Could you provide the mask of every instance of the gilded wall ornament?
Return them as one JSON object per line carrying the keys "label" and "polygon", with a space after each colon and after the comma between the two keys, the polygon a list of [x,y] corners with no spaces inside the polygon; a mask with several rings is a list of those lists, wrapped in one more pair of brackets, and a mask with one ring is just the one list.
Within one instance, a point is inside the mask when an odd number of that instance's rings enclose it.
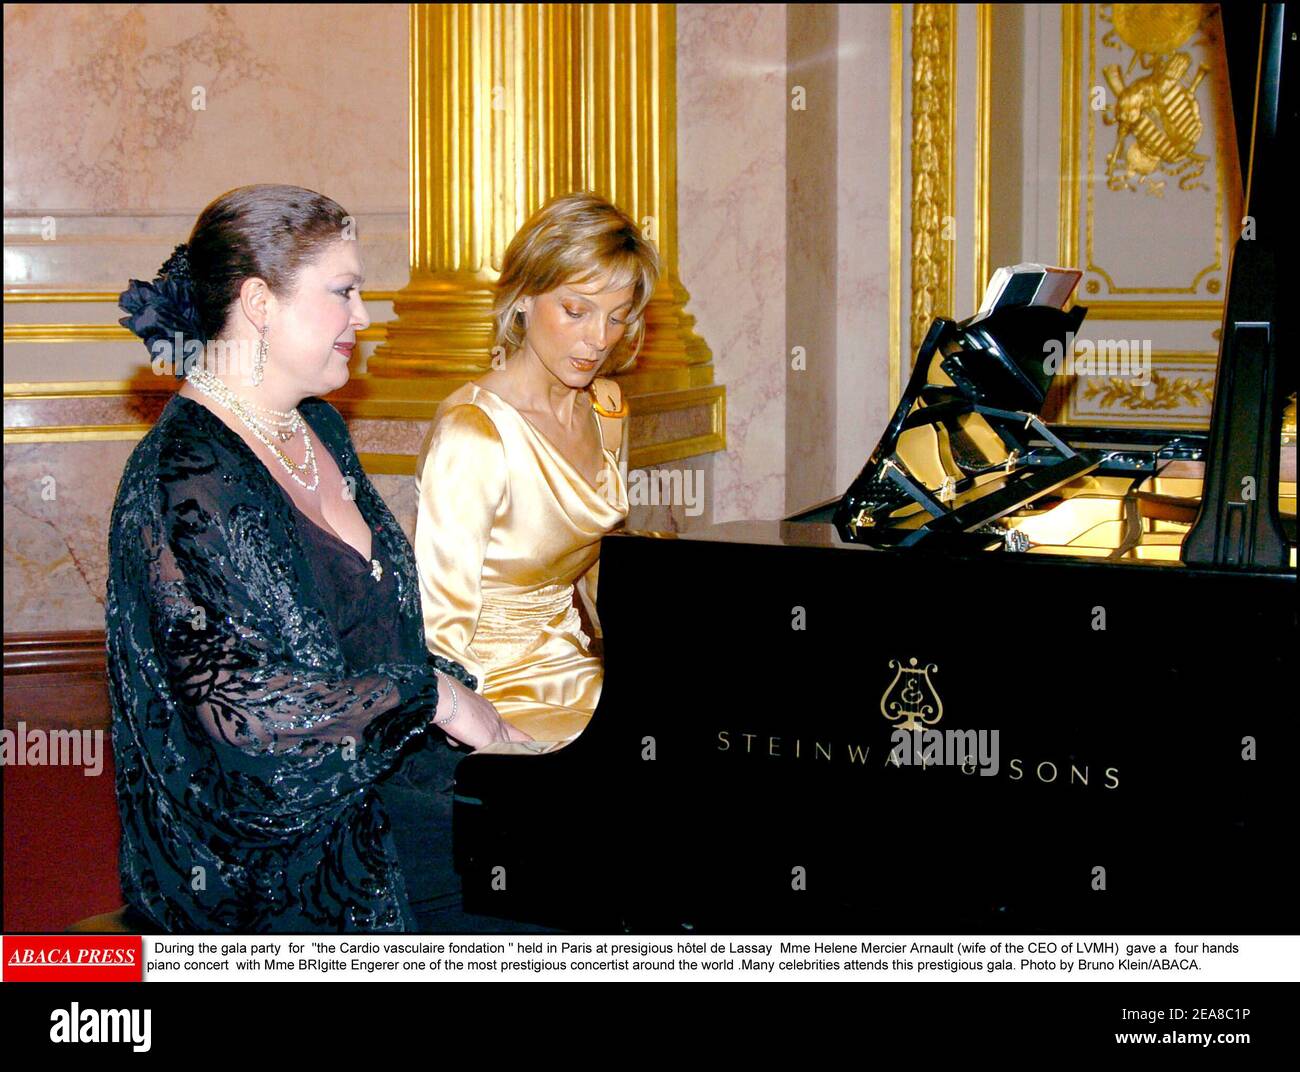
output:
{"label": "gilded wall ornament", "polygon": [[[1203,62],[1187,81],[1192,59],[1188,52],[1175,51],[1192,37],[1209,13],[1210,4],[1114,4],[1110,17],[1114,28],[1103,37],[1103,44],[1120,49],[1116,36],[1134,51],[1126,73],[1116,63],[1102,69],[1113,96],[1101,116],[1103,124],[1116,127],[1116,144],[1106,159],[1107,185],[1112,190],[1139,190],[1163,197],[1166,180],[1152,177],[1157,171],[1176,179],[1180,190],[1209,189],[1201,179],[1210,156],[1195,151],[1205,130],[1195,93],[1210,70]],[[1125,82],[1137,64],[1148,73]]]}
{"label": "gilded wall ornament", "polygon": [[1150,393],[1142,385],[1117,377],[1087,380],[1082,391],[1083,399],[1089,401],[1096,399],[1101,408],[1119,407],[1130,410],[1171,410],[1187,407],[1207,406],[1212,402],[1214,382],[1212,378],[1167,377],[1158,372],[1151,374]]}

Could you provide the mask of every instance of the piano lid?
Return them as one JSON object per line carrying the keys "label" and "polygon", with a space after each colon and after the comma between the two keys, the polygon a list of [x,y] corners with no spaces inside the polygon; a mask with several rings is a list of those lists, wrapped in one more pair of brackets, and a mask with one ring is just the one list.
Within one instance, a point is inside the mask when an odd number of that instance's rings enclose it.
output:
{"label": "piano lid", "polygon": [[853,536],[872,529],[872,542],[913,543],[939,532],[974,532],[1037,497],[1094,470],[1101,461],[1096,453],[1074,450],[1038,418],[1056,372],[1087,312],[1081,305],[1066,312],[1046,305],[1004,308],[958,323],[942,317],[935,320],[922,344],[911,377],[879,444],[839,504],[834,522]]}

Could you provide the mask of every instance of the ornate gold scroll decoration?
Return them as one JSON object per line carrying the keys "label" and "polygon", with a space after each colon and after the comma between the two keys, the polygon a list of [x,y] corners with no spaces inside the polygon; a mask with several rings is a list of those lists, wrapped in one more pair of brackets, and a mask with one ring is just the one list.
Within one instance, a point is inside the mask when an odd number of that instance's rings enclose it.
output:
{"label": "ornate gold scroll decoration", "polygon": [[1167,410],[1211,404],[1215,378],[1168,377],[1158,372],[1152,372],[1149,392],[1146,387],[1119,377],[1109,377],[1102,380],[1090,379],[1086,381],[1082,391],[1083,398],[1090,401],[1095,399],[1101,408],[1118,407],[1134,411],[1153,410]]}
{"label": "ornate gold scroll decoration", "polygon": [[[1060,224],[1062,263],[1077,264],[1086,270],[1081,292],[1093,320],[1220,320],[1222,313],[1221,291],[1227,235],[1223,222],[1236,216],[1239,197],[1224,181],[1225,158],[1233,155],[1232,120],[1227,104],[1226,73],[1212,58],[1218,39],[1217,4],[1107,5],[1063,5],[1062,20],[1062,158]],[[1189,285],[1119,285],[1113,264],[1110,270],[1097,264],[1095,250],[1095,196],[1103,175],[1111,189],[1142,189],[1161,196],[1166,186],[1156,173],[1177,177],[1185,189],[1206,188],[1200,180],[1213,174],[1214,248],[1210,262],[1189,267]],[[1204,132],[1204,103],[1194,97],[1204,81],[1212,85],[1209,103],[1214,112],[1215,142],[1202,154],[1197,151]],[[1114,92],[1131,94],[1121,103],[1108,101],[1106,112],[1092,113],[1092,94],[1107,81]],[[1122,73],[1116,63],[1099,70],[1099,48],[1121,51],[1129,61]],[[1108,153],[1096,143],[1108,117],[1117,130],[1117,140]],[[1188,75],[1198,49],[1206,49],[1212,60]],[[1086,160],[1081,168],[1076,149],[1082,129],[1086,134]],[[1077,219],[1076,189],[1085,193],[1083,221]],[[1202,294],[1213,297],[1166,300],[1166,296]],[[1083,250],[1079,252],[1075,234],[1082,222]],[[1120,295],[1134,295],[1155,300],[1111,299]],[[1086,37],[1089,55],[1083,64],[1082,47]],[[1213,172],[1207,169],[1213,153]],[[1088,16],[1084,33],[1084,7]]]}
{"label": "ornate gold scroll decoration", "polygon": [[[1134,51],[1126,73],[1116,63],[1103,68],[1103,74],[1115,98],[1102,113],[1102,123],[1116,128],[1115,145],[1105,162],[1109,189],[1136,191],[1145,185],[1157,196],[1164,196],[1165,180],[1149,179],[1157,170],[1177,179],[1180,190],[1209,189],[1200,179],[1210,156],[1195,151],[1205,129],[1195,92],[1210,69],[1204,64],[1185,82],[1192,60],[1188,53],[1175,51],[1190,39],[1209,15],[1208,4],[1114,4],[1111,18],[1113,27],[1103,38],[1101,43],[1117,48],[1116,35]],[[1148,73],[1125,84],[1125,77],[1138,64]]]}
{"label": "ornate gold scroll decoration", "polygon": [[955,12],[952,4],[915,4],[912,12],[912,142],[911,151],[912,197],[911,314],[910,321],[911,353],[915,355],[934,316],[950,315],[953,307],[954,187],[954,110],[952,98],[955,62]]}
{"label": "ornate gold scroll decoration", "polygon": [[906,360],[902,352],[902,167],[904,82],[903,77],[903,4],[891,4],[890,25],[890,78],[889,249],[889,406],[892,412],[901,394],[901,382]]}
{"label": "ornate gold scroll decoration", "polygon": [[994,3],[976,4],[976,132],[974,156],[974,214],[973,233],[974,261],[972,310],[978,309],[990,277],[990,217],[992,106],[992,40]]}

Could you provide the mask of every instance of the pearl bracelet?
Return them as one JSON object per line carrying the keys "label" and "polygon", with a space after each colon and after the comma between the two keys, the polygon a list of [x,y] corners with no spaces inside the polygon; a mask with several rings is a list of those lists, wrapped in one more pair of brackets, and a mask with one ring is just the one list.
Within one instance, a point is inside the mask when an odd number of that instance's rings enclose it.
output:
{"label": "pearl bracelet", "polygon": [[[454,690],[450,690],[450,694],[452,698],[452,708],[451,712],[447,717],[440,719],[435,718],[434,723],[437,725],[444,725],[449,723],[455,719],[458,711],[458,698]],[[435,668],[435,675],[439,677],[446,677],[445,673]]]}

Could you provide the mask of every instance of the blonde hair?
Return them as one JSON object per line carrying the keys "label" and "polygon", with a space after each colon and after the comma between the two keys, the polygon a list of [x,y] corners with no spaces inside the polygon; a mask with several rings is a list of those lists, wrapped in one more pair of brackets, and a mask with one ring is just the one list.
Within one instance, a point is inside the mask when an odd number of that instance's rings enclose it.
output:
{"label": "blonde hair", "polygon": [[627,368],[636,360],[645,336],[644,310],[651,299],[661,271],[658,253],[629,216],[605,198],[586,190],[553,197],[527,220],[508,246],[496,288],[493,311],[496,328],[495,345],[512,354],[522,346],[525,332],[522,312],[516,307],[520,298],[541,295],[567,283],[586,283],[608,274],[610,291],[633,286],[632,309],[625,322],[630,326],[614,352],[636,343],[630,358],[618,368]]}

